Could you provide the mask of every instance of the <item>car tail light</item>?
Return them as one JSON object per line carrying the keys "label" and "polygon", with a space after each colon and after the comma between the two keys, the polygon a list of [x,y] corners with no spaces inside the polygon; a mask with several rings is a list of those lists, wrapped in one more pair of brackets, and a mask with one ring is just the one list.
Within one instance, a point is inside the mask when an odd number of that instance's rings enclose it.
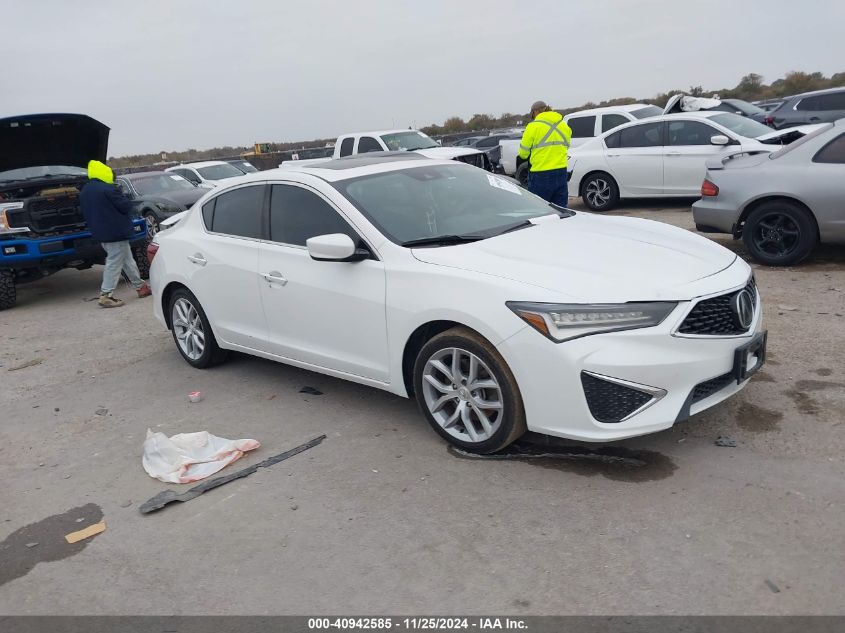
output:
{"label": "car tail light", "polygon": [[774,127],[774,117],[770,115],[764,118],[764,120],[765,124],[771,127]]}
{"label": "car tail light", "polygon": [[709,180],[705,179],[702,184],[701,189],[701,196],[717,196],[719,192],[718,186]]}
{"label": "car tail light", "polygon": [[149,264],[151,265],[155,256],[159,249],[159,245],[155,241],[148,243],[147,250],[147,256]]}

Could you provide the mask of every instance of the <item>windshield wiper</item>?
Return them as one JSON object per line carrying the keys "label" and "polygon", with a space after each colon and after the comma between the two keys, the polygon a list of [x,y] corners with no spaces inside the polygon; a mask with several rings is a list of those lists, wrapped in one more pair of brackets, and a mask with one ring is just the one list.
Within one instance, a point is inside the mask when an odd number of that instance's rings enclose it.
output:
{"label": "windshield wiper", "polygon": [[441,235],[410,240],[400,243],[401,246],[408,247],[434,245],[432,246],[443,245],[449,245],[474,242],[485,239],[489,236],[475,235]]}

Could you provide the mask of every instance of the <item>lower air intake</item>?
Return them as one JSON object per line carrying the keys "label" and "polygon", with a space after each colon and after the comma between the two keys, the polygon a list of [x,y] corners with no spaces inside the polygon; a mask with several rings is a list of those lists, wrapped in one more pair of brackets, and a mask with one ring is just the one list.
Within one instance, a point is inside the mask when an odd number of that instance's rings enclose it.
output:
{"label": "lower air intake", "polygon": [[581,376],[582,385],[591,414],[598,421],[604,423],[618,423],[654,398],[651,394],[596,377],[582,371]]}

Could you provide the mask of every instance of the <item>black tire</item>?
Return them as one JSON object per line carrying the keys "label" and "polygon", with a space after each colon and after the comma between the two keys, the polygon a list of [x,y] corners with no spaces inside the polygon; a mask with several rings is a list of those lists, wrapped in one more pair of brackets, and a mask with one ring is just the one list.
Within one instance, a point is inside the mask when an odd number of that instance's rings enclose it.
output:
{"label": "black tire", "polygon": [[519,165],[516,170],[514,177],[518,180],[522,187],[527,188],[528,186],[528,181],[530,170],[530,164],[526,161]]}
{"label": "black tire", "polygon": [[131,246],[132,253],[139,270],[140,277],[145,280],[149,280],[150,265],[146,251],[148,243],[148,239]]}
{"label": "black tire", "polygon": [[[219,364],[225,361],[228,355],[228,350],[221,349],[217,343],[205,312],[197,299],[191,292],[184,288],[180,288],[173,292],[169,299],[167,308],[171,332],[178,351],[185,361],[195,368],[205,369]],[[179,301],[185,301],[195,310],[200,322],[204,339],[204,347],[201,354],[195,358],[190,357],[183,348],[176,331],[180,329],[174,319],[174,308]]]}
{"label": "black tire", "polygon": [[16,294],[15,275],[12,270],[0,270],[0,310],[10,309],[16,305]]}
{"label": "black tire", "polygon": [[147,230],[147,238],[151,240],[160,229],[159,219],[152,210],[147,210],[143,213],[143,217],[145,221]]}
{"label": "black tire", "polygon": [[818,231],[814,220],[804,207],[794,202],[786,200],[773,200],[762,204],[751,212],[745,221],[742,232],[743,242],[753,258],[760,263],[771,266],[786,266],[796,264],[808,257],[818,243]]}
{"label": "black tire", "polygon": [[604,172],[597,172],[587,176],[587,177],[581,184],[581,191],[579,192],[585,205],[593,211],[602,212],[610,210],[614,208],[618,205],[620,199],[618,185],[613,177]]}
{"label": "black tire", "polygon": [[[508,446],[526,432],[527,428],[522,398],[516,381],[505,361],[495,348],[476,332],[464,327],[455,327],[435,336],[422,347],[415,361],[413,381],[416,398],[424,417],[439,435],[455,446],[467,451],[484,454],[496,452]],[[460,402],[457,394],[435,412],[442,411],[444,415],[456,417],[452,434],[435,418],[426,401],[426,386],[436,394],[442,393],[423,380],[429,361],[453,348],[472,354],[484,364],[479,367],[476,377],[481,383],[492,378],[496,392],[495,396],[491,395],[492,390],[482,388],[471,391],[471,385],[467,380],[469,371],[461,376],[463,382],[456,380],[457,391],[473,394],[473,400],[486,409],[481,403],[489,400],[498,402],[500,406],[491,425],[495,430],[487,438],[468,442],[455,434],[470,438],[460,414],[455,412]],[[469,423],[476,432],[482,426],[477,414],[467,404]],[[465,368],[462,364],[457,373],[462,373]],[[441,380],[448,383],[449,378],[444,376]]]}

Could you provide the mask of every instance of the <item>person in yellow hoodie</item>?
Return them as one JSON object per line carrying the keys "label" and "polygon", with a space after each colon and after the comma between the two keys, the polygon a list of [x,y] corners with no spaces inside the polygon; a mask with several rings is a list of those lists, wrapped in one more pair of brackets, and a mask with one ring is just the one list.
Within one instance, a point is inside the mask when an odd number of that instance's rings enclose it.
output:
{"label": "person in yellow hoodie", "polygon": [[532,120],[525,128],[518,153],[521,158],[529,160],[530,164],[528,187],[529,191],[554,204],[565,208],[568,204],[568,152],[571,141],[572,131],[563,119],[562,115],[554,111],[544,101],[538,101],[531,105],[530,115]]}
{"label": "person in yellow hoodie", "polygon": [[88,163],[88,181],[80,190],[80,206],[88,227],[94,239],[100,242],[107,255],[105,265],[99,300],[99,305],[106,308],[123,306],[125,302],[114,297],[113,293],[118,283],[121,271],[125,272],[137,293],[138,297],[151,296],[151,291],[148,285],[141,279],[139,270],[131,252],[130,240],[133,236],[132,202],[115,187],[113,170],[100,161],[93,160]]}

